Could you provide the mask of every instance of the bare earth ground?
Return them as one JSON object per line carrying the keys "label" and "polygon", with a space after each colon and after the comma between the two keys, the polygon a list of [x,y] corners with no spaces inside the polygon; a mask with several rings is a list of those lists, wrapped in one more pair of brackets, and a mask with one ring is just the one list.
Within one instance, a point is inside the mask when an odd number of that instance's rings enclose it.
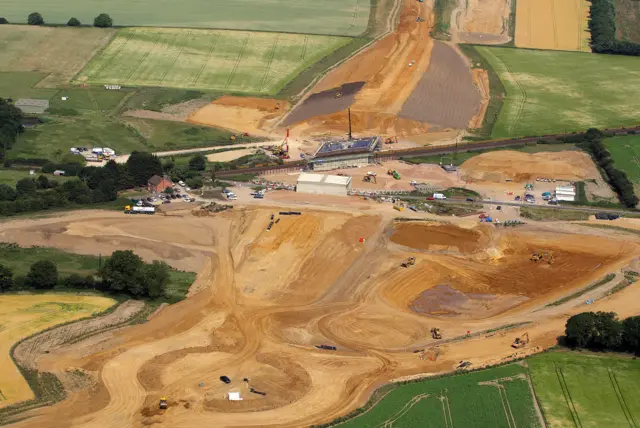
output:
{"label": "bare earth ground", "polygon": [[458,39],[462,42],[469,43],[492,44],[501,44],[510,41],[508,24],[512,0],[468,0],[458,19],[459,26],[458,31]]}
{"label": "bare earth ground", "polygon": [[[362,404],[376,386],[391,379],[452,370],[462,358],[477,367],[554,345],[568,315],[583,310],[582,301],[536,311],[546,303],[632,263],[640,248],[635,236],[570,224],[528,225],[514,230],[475,225],[470,219],[446,218],[454,224],[392,222],[395,211],[366,200],[350,205],[351,198],[333,197],[336,208],[312,209],[313,198],[303,198],[309,207],[288,203],[304,214],[284,217],[267,233],[270,216],[281,209],[266,206],[242,207],[211,217],[195,217],[187,211],[142,218],[114,213],[71,213],[57,218],[11,222],[0,225],[0,236],[28,245],[35,236],[52,236],[46,245],[64,248],[94,243],[94,252],[103,252],[109,247],[130,247],[123,239],[145,242],[146,255],[167,251],[166,260],[173,265],[187,265],[200,272],[194,288],[203,290],[178,304],[167,307],[145,324],[126,328],[54,350],[37,361],[38,369],[64,375],[70,367],[87,372],[95,381],[90,388],[80,388],[60,404],[30,412],[16,427],[40,427],[55,419],[59,427],[139,427],[157,424],[174,427],[211,426],[278,426],[293,427],[326,422]],[[421,360],[411,350],[437,345],[429,336],[429,328],[438,325],[446,340],[526,320],[532,344],[517,353],[509,345],[526,328],[441,344],[438,361]],[[614,310],[622,317],[638,314],[639,286],[635,285],[591,305],[589,310]],[[530,252],[542,249],[555,252],[555,265],[530,262]],[[159,412],[157,402],[162,395],[169,397],[169,410]],[[417,258],[416,265],[408,269],[398,266],[409,255]],[[231,402],[224,395],[238,391],[245,401]],[[315,349],[319,343],[338,346],[337,352]],[[266,397],[249,393],[248,386],[267,393]],[[233,379],[228,386],[217,379],[223,374]],[[300,194],[279,192],[296,200]]]}
{"label": "bare earth ground", "polygon": [[589,10],[589,3],[585,0],[518,0],[517,2],[515,42],[516,46],[526,48],[563,50],[590,52],[589,43],[589,35],[587,25]]}

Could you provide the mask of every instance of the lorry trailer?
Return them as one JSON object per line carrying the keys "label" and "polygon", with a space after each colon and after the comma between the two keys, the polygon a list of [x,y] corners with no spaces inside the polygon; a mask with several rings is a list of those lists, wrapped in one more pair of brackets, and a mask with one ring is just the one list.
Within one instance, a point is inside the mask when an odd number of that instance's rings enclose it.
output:
{"label": "lorry trailer", "polygon": [[141,206],[135,206],[127,205],[124,209],[124,213],[127,214],[154,214],[157,208],[153,207]]}

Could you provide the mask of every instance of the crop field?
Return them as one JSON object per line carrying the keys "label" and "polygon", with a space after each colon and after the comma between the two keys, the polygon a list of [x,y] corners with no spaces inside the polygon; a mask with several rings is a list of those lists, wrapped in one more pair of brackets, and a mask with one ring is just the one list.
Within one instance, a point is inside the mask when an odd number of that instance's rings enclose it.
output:
{"label": "crop field", "polygon": [[388,393],[373,407],[341,425],[341,427],[379,427],[383,426],[406,427],[426,426],[424,421],[429,421],[428,426],[433,427],[534,427],[544,427],[543,421],[536,411],[527,368],[517,364],[504,366],[466,374],[399,385]]}
{"label": "crop field", "polygon": [[529,365],[535,390],[549,426],[554,427],[571,427],[575,426],[592,427],[636,427],[640,421],[640,397],[637,393],[640,383],[640,362],[630,358],[561,352],[550,352],[535,356],[527,360]]}
{"label": "crop field", "polygon": [[339,35],[357,35],[364,32],[368,23],[370,8],[370,0],[325,0],[321,1],[309,0],[186,0],[179,2],[168,0],[110,0],[107,6],[100,0],[71,1],[53,2],[45,0],[0,0],[0,8],[2,15],[12,23],[26,23],[28,14],[35,11],[41,13],[46,23],[53,24],[65,24],[72,16],[78,18],[82,24],[92,24],[95,17],[102,12],[109,13],[116,26],[146,26],[169,27],[210,28],[263,31]]}
{"label": "crop field", "polygon": [[631,181],[640,186],[640,135],[631,135],[609,138],[605,140],[605,147],[610,152],[616,168],[625,172]]}
{"label": "crop field", "polygon": [[529,136],[583,130],[593,127],[604,128],[637,124],[640,111],[640,86],[636,84],[640,75],[640,58],[608,55],[595,55],[573,52],[546,51],[476,46],[476,50],[484,57],[499,76],[505,86],[507,94],[492,132],[493,137]]}
{"label": "crop field", "polygon": [[[115,33],[113,29],[77,28],[61,28],[9,25],[1,25],[0,30],[0,72],[40,72],[41,79],[32,83],[42,87],[53,87],[68,82],[74,75],[78,73],[95,53],[107,44]],[[0,15],[6,17],[7,1],[0,0]],[[3,84],[4,79],[0,78],[0,88]],[[24,14],[24,19],[32,10]]]}
{"label": "crop field", "polygon": [[517,47],[541,49],[561,50],[590,52],[589,42],[590,38],[588,27],[589,3],[585,0],[518,0],[516,4],[516,18],[515,43]]}
{"label": "crop field", "polygon": [[79,82],[149,86],[161,86],[272,94],[276,92],[302,70],[351,40],[347,38],[340,37],[230,31],[145,28],[129,28],[120,30],[110,45],[89,63],[78,78]]}
{"label": "crop field", "polygon": [[640,2],[633,0],[615,0],[617,38],[621,40],[628,40],[636,43],[640,43]]}
{"label": "crop field", "polygon": [[63,294],[43,294],[39,295],[0,295],[0,408],[33,397],[32,391],[10,358],[9,352],[14,343],[23,338],[37,332],[58,324],[86,317],[105,310],[116,303],[113,299],[95,296],[78,296]]}

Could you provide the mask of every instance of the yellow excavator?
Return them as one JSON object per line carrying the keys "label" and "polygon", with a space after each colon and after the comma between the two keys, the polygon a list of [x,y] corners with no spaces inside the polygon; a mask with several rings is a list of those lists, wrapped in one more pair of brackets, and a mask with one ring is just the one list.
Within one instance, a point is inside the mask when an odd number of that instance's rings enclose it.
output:
{"label": "yellow excavator", "polygon": [[161,409],[167,409],[168,405],[167,402],[167,398],[164,396],[160,398],[159,407]]}
{"label": "yellow excavator", "polygon": [[511,346],[516,349],[519,349],[525,347],[529,342],[529,337],[528,332],[522,335],[522,337],[516,337],[514,341]]}
{"label": "yellow excavator", "polygon": [[546,261],[550,265],[554,264],[555,260],[555,259],[552,253],[550,252],[542,251],[538,251],[540,252],[535,252],[531,255],[530,260],[534,262]]}

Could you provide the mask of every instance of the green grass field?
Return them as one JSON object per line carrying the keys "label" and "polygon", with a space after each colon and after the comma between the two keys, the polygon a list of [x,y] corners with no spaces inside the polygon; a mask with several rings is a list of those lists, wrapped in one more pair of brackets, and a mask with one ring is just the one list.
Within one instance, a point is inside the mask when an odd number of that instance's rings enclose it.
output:
{"label": "green grass field", "polygon": [[0,167],[0,184],[6,184],[15,187],[16,182],[24,178],[32,178],[36,179],[38,176],[43,175],[50,180],[55,180],[61,183],[75,177],[56,176],[52,174],[47,174],[38,172],[34,175],[29,175],[29,169],[13,169],[4,168]]}
{"label": "green grass field", "polygon": [[485,57],[500,77],[507,91],[507,95],[492,132],[493,137],[529,136],[583,130],[592,127],[605,128],[638,124],[640,111],[640,85],[636,84],[640,76],[640,58],[611,55],[595,55],[583,53],[475,46],[476,50]]}
{"label": "green grass field", "polygon": [[351,39],[342,37],[213,30],[194,30],[167,28],[128,28],[120,30],[108,47],[92,60],[77,78],[78,82],[143,86],[159,86],[255,93],[274,94],[301,71],[333,51],[348,43]]}
{"label": "green grass field", "polygon": [[379,427],[386,426],[414,428],[419,426],[440,427],[495,427],[542,427],[543,424],[536,412],[530,386],[527,368],[518,364],[508,365],[462,375],[452,376],[401,385],[397,385],[372,408],[340,425],[342,427]]}
{"label": "green grass field", "polygon": [[640,396],[637,392],[640,387],[640,361],[622,357],[562,352],[550,352],[527,359],[536,393],[547,421],[550,427],[636,427],[640,422]]}
{"label": "green grass field", "polygon": [[26,23],[28,14],[37,11],[42,14],[46,23],[55,24],[65,24],[72,16],[78,18],[82,23],[91,25],[98,14],[104,12],[110,14],[116,26],[146,26],[169,27],[210,28],[318,34],[343,35],[357,35],[365,31],[368,23],[371,4],[369,0],[232,0],[184,0],[180,2],[165,0],[111,0],[106,4],[99,0],[85,0],[81,2],[69,0],[54,3],[47,0],[4,0],[0,3],[3,16],[11,23]]}
{"label": "green grass field", "polygon": [[609,138],[605,140],[605,147],[610,152],[616,168],[626,173],[631,181],[640,186],[640,135],[629,135],[624,136]]}

